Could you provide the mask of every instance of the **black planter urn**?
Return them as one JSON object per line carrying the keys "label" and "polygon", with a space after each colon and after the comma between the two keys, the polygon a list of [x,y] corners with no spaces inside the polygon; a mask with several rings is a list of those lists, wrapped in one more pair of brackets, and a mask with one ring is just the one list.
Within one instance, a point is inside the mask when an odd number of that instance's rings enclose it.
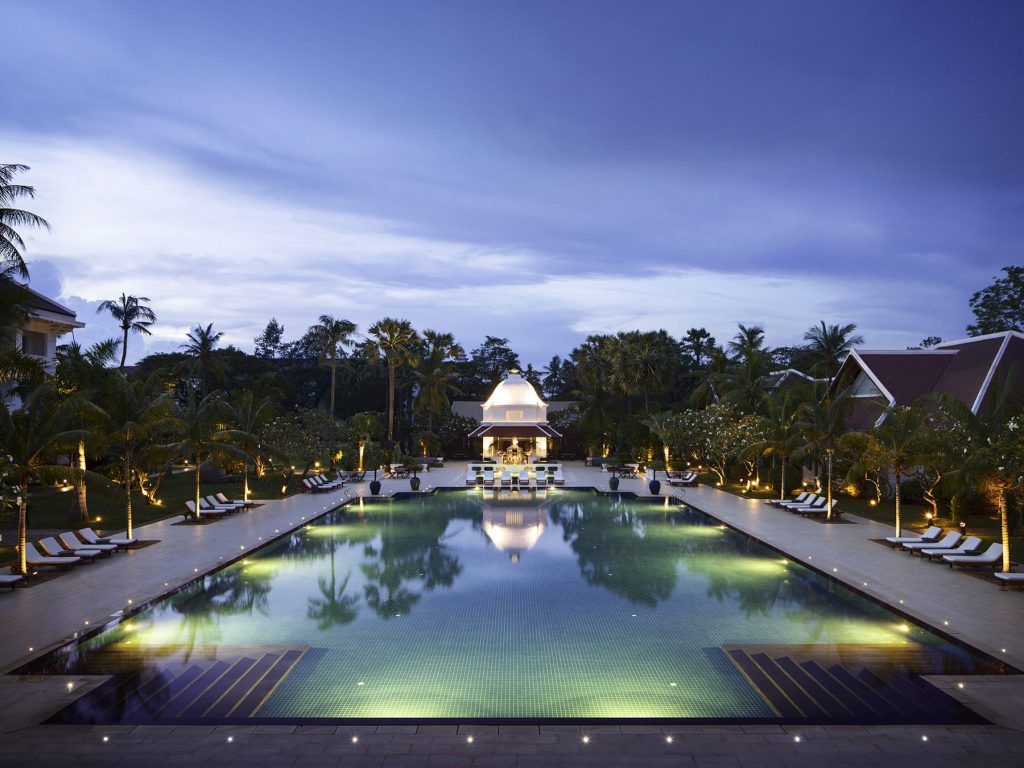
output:
{"label": "black planter urn", "polygon": [[661,483],[659,480],[654,479],[654,480],[649,481],[648,485],[650,493],[653,495],[657,495],[660,493]]}
{"label": "black planter urn", "polygon": [[370,488],[371,494],[375,496],[379,495],[381,488],[381,484],[379,480],[374,479],[370,483]]}
{"label": "black planter urn", "polygon": [[619,486],[619,477],[612,475],[608,481],[609,487],[611,491],[617,491]]}
{"label": "black planter urn", "polygon": [[409,480],[412,491],[418,491],[420,487],[420,478],[414,476]]}

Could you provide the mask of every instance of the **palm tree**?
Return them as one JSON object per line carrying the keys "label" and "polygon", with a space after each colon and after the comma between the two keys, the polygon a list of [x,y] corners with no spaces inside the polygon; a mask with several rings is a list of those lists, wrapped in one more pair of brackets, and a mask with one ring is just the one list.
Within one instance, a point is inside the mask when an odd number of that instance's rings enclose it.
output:
{"label": "palm tree", "polygon": [[178,433],[179,439],[160,448],[163,453],[195,461],[195,504],[198,511],[201,497],[201,464],[210,457],[217,455],[227,455],[245,462],[253,461],[252,456],[228,441],[238,439],[235,431],[225,429],[223,419],[225,407],[218,395],[213,394],[202,397],[192,394],[184,406],[176,405],[170,422]]}
{"label": "palm tree", "polygon": [[441,332],[428,329],[423,331],[423,340],[428,346],[427,359],[434,362],[439,362],[451,360],[459,360],[465,358],[465,349],[457,343],[453,334],[449,332]]}
{"label": "palm tree", "polygon": [[36,214],[14,207],[20,199],[35,197],[34,187],[13,183],[18,174],[29,170],[28,166],[17,164],[0,164],[0,274],[5,278],[15,273],[24,279],[28,279],[28,270],[24,258],[25,243],[16,228],[23,227],[40,227],[49,230],[50,226],[46,220]]}
{"label": "palm tree", "polygon": [[849,406],[849,389],[845,389],[837,393],[828,393],[824,398],[805,404],[800,408],[799,427],[804,439],[801,453],[824,454],[826,463],[826,492],[828,508],[826,519],[831,520],[832,514],[832,479],[833,459],[841,438],[845,431],[844,422],[846,412]]}
{"label": "palm tree", "polygon": [[969,407],[957,398],[943,395],[942,400],[949,411],[965,428],[969,437],[960,469],[947,475],[954,485],[980,487],[989,492],[996,502],[1000,523],[1003,573],[1011,571],[1010,534],[1007,496],[1010,491],[1024,491],[1024,411],[1019,402],[1019,389],[1016,384],[1015,371],[1011,371],[995,396],[990,400],[988,409],[980,415],[974,414]]}
{"label": "palm tree", "polygon": [[462,391],[453,383],[459,375],[444,363],[429,366],[426,370],[419,370],[414,373],[419,386],[415,402],[416,410],[421,413],[426,413],[428,417],[428,430],[433,432],[435,416],[450,409],[449,393],[458,394]]}
{"label": "palm tree", "polygon": [[358,472],[364,471],[364,465],[363,461],[366,445],[372,437],[379,435],[380,429],[380,420],[377,413],[369,412],[363,412],[353,415],[346,423],[357,441],[359,452]]}
{"label": "palm tree", "polygon": [[128,345],[129,331],[142,335],[151,336],[149,327],[155,323],[157,319],[155,314],[150,307],[146,306],[151,299],[144,297],[128,296],[123,292],[118,299],[103,301],[97,309],[97,313],[108,312],[119,324],[123,332],[123,338],[121,344],[121,358],[119,369],[124,370]]}
{"label": "palm tree", "polygon": [[131,539],[133,534],[132,479],[137,467],[140,454],[149,439],[160,431],[177,425],[177,421],[171,416],[172,402],[166,393],[150,398],[149,393],[157,390],[152,380],[145,382],[133,382],[123,375],[116,375],[107,391],[105,415],[107,436],[119,452],[121,474],[125,495],[126,537]]}
{"label": "palm tree", "polygon": [[829,381],[837,371],[839,366],[853,348],[864,343],[863,337],[855,333],[857,326],[853,323],[842,325],[828,325],[822,320],[819,325],[811,327],[804,335],[804,339],[809,342],[808,349],[815,362],[813,367],[822,372]]}
{"label": "palm tree", "polygon": [[23,396],[21,407],[12,413],[4,399],[0,397],[0,444],[10,457],[8,471],[12,473],[19,489],[18,508],[18,547],[19,553],[18,570],[23,576],[28,574],[26,551],[28,519],[29,487],[31,480],[47,481],[69,480],[75,471],[69,466],[56,463],[55,458],[66,454],[81,440],[87,439],[89,435],[86,430],[64,429],[66,415],[59,410],[56,390],[51,382],[45,382]]}
{"label": "palm tree", "polygon": [[804,443],[801,426],[797,419],[798,409],[796,396],[787,392],[781,399],[769,402],[767,416],[762,418],[761,425],[765,435],[765,439],[751,446],[749,450],[760,455],[771,456],[779,460],[780,470],[779,499],[784,501],[786,492],[785,485],[786,468],[791,458]]}
{"label": "palm tree", "polygon": [[399,365],[406,364],[415,365],[414,349],[420,340],[419,336],[409,321],[403,319],[385,318],[368,328],[369,338],[366,348],[368,358],[378,360],[382,359],[386,362],[388,373],[387,411],[387,427],[386,436],[388,441],[394,440],[395,388],[396,371]]}
{"label": "palm tree", "polygon": [[738,331],[729,345],[729,350],[737,359],[744,360],[755,354],[764,354],[765,329],[759,325],[745,326],[741,322],[738,326]]}
{"label": "palm tree", "polygon": [[345,354],[341,348],[351,345],[351,337],[356,331],[356,325],[350,321],[333,317],[325,314],[320,317],[319,324],[310,329],[321,364],[328,364],[331,371],[329,413],[334,419],[335,409],[335,398],[337,365],[339,354]]}
{"label": "palm tree", "polygon": [[[106,417],[92,402],[106,381],[107,365],[115,359],[119,343],[115,338],[96,343],[83,352],[80,344],[74,340],[57,348],[57,376],[62,392],[69,397],[65,404],[73,410],[74,427],[89,431]],[[79,471],[74,474],[75,498],[73,517],[88,524],[87,485],[83,476],[87,469],[86,440],[82,439],[77,446],[77,455],[72,457],[72,463],[76,464]]]}
{"label": "palm tree", "polygon": [[882,467],[884,471],[890,471],[894,478],[895,526],[896,536],[900,536],[902,528],[901,513],[901,483],[903,478],[924,462],[922,450],[929,436],[929,429],[926,413],[919,407],[897,407],[888,407],[881,425],[869,433],[850,432],[844,437],[844,441],[866,442],[866,453],[871,459],[868,465]]}
{"label": "palm tree", "polygon": [[[259,435],[275,411],[274,399],[269,396],[261,397],[255,387],[235,392],[231,400],[224,403],[225,413],[232,428],[227,432],[256,458],[262,453],[277,451],[261,442]],[[243,501],[248,501],[249,494],[248,477],[248,461],[243,461]]]}
{"label": "palm tree", "polygon": [[715,346],[711,348],[707,354],[708,360],[706,366],[695,373],[697,384],[691,394],[691,402],[695,405],[701,407],[715,403],[719,401],[728,376],[731,364],[723,348]]}
{"label": "palm tree", "polygon": [[223,332],[214,332],[212,322],[205,327],[198,323],[187,336],[188,342],[179,346],[194,358],[192,366],[192,373],[199,378],[201,386],[201,395],[210,395],[209,382],[209,376],[211,372],[218,373],[223,371],[223,365],[213,357],[213,353],[216,349],[218,343],[223,336]]}
{"label": "palm tree", "polygon": [[669,448],[670,438],[672,413],[667,411],[649,415],[642,423],[663,443],[663,449],[665,468],[666,472],[670,469],[669,462],[670,446]]}

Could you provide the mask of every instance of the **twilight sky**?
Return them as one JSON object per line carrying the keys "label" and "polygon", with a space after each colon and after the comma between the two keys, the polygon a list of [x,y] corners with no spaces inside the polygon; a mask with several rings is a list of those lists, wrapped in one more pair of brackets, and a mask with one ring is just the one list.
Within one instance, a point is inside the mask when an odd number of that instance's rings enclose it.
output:
{"label": "twilight sky", "polygon": [[5,36],[1,52],[0,162],[25,162],[39,194],[33,206],[54,228],[28,237],[34,288],[62,298],[87,322],[83,342],[115,335],[112,321],[94,316],[95,305],[124,291],[151,297],[160,321],[146,351],[174,350],[191,324],[211,322],[244,349],[272,315],[296,338],[323,312],[348,317],[363,329],[383,315],[407,317],[418,326],[453,330],[469,349],[487,334],[508,336],[525,361],[540,364],[594,332],[664,328],[675,334],[702,324],[724,341],[738,322],[762,322],[773,345],[794,343],[817,320],[859,323],[869,346],[905,346],[926,336],[963,337],[969,295],[1024,252],[1024,4],[1013,2],[533,2],[137,2],[0,0]]}

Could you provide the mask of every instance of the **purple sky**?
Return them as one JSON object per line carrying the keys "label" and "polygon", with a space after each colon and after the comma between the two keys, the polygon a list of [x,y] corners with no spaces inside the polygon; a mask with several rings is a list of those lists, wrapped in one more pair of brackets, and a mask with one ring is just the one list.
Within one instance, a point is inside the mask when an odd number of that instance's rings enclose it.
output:
{"label": "purple sky", "polygon": [[565,353],[587,333],[662,326],[677,335],[698,324],[727,339],[737,322],[763,322],[771,345],[794,343],[817,320],[859,323],[870,346],[905,346],[927,335],[959,338],[969,317],[966,298],[1006,264],[1020,263],[1024,238],[1024,45],[1024,5],[1019,3],[765,2],[480,3],[58,2],[5,2],[0,161],[29,163],[39,194],[33,207],[53,223],[52,233],[32,233],[29,252],[35,288],[63,297],[90,324],[80,338],[89,341],[114,334],[112,323],[93,316],[95,304],[122,291],[150,296],[161,321],[148,350],[174,349],[190,324],[212,322],[243,348],[273,314],[296,337],[323,312],[351,318],[363,329],[382,315],[406,316],[419,326],[452,329],[471,347],[486,333],[509,336],[526,363]]}

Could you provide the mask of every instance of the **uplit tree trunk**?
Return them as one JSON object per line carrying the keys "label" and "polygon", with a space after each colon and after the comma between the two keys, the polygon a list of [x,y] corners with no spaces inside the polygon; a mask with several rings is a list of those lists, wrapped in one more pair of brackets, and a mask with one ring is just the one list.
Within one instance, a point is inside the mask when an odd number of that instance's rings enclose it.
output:
{"label": "uplit tree trunk", "polygon": [[359,440],[359,452],[358,471],[363,473],[363,460],[365,448],[365,441]]}
{"label": "uplit tree trunk", "polygon": [[901,474],[896,472],[895,477],[894,497],[895,507],[895,521],[896,535],[897,537],[901,536]]}
{"label": "uplit tree trunk", "polygon": [[663,445],[664,460],[666,471],[668,471],[670,467],[669,463],[670,449],[667,443]]}
{"label": "uplit tree trunk", "polygon": [[125,509],[126,517],[126,538],[131,539],[133,535],[132,485],[131,481],[132,463],[132,457],[130,445],[126,440],[124,467],[123,471],[125,492],[126,496],[126,505]]}
{"label": "uplit tree trunk", "polygon": [[200,456],[197,451],[195,458],[195,499],[196,519],[199,520],[200,498]]}
{"label": "uplit tree trunk", "polygon": [[827,449],[827,476],[826,480],[827,484],[826,488],[827,506],[826,520],[831,520],[832,516],[832,476],[833,454],[832,449]]}
{"label": "uplit tree trunk", "polygon": [[26,551],[27,543],[27,512],[28,484],[27,480],[23,480],[20,486],[20,497],[18,501],[18,539],[19,561],[18,565],[19,571],[22,576],[28,576],[27,563],[27,555]]}
{"label": "uplit tree trunk", "polygon": [[247,462],[243,462],[243,501],[248,502],[249,498],[248,473],[248,466]]}
{"label": "uplit tree trunk", "polygon": [[77,461],[78,471],[75,475],[76,511],[75,518],[82,522],[88,523],[89,519],[87,503],[87,490],[85,482],[86,460],[86,454],[84,441],[79,441],[77,448]]}
{"label": "uplit tree trunk", "polygon": [[781,463],[780,482],[780,495],[779,500],[781,501],[786,498],[785,493],[785,479],[786,461],[784,458]]}
{"label": "uplit tree trunk", "polygon": [[1000,519],[1000,523],[1002,550],[1002,572],[1009,572],[1011,568],[1009,526],[1006,493],[1005,488],[1000,488],[998,492],[998,508]]}
{"label": "uplit tree trunk", "polygon": [[387,436],[389,441],[392,441],[394,436],[394,419],[395,397],[395,386],[396,366],[394,362],[390,360],[388,362],[388,415]]}

